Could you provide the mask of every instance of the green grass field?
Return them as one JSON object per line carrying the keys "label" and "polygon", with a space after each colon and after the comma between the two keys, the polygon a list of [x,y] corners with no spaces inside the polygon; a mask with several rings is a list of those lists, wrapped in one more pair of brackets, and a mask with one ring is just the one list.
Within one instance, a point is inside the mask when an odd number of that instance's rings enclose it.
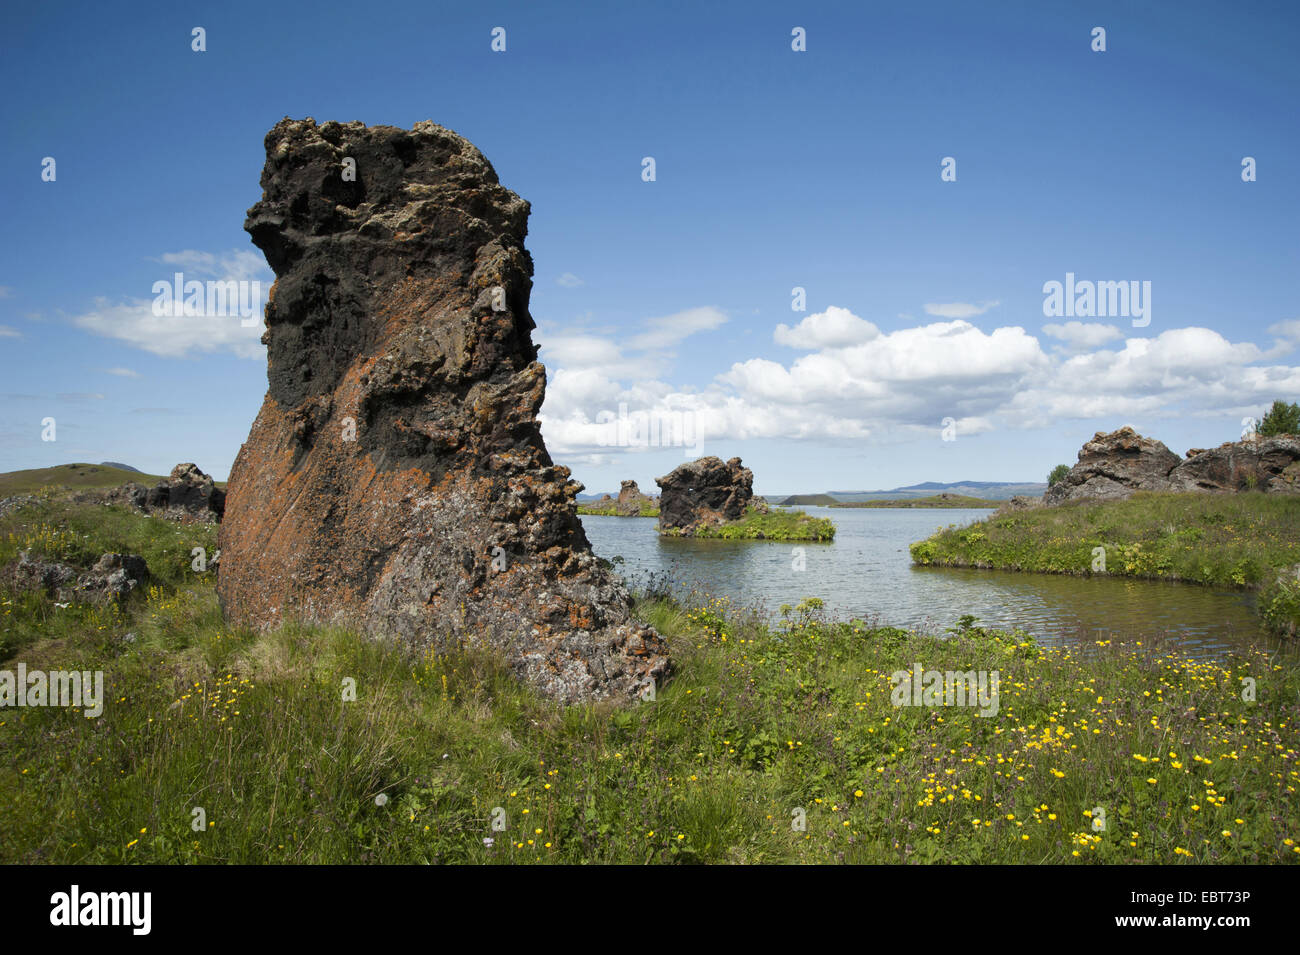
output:
{"label": "green grass field", "polygon": [[[223,625],[210,577],[189,570],[189,547],[213,545],[212,528],[181,526],[102,506],[60,510],[54,502],[0,518],[5,560],[20,546],[81,563],[104,549],[144,553],[158,579],[116,613],[54,608],[44,596],[3,592],[5,644],[0,667],[103,669],[107,702],[98,719],[63,708],[0,709],[0,863],[266,863],[887,862],[1126,863],[1300,862],[1296,763],[1299,677],[1259,650],[1213,661],[1187,659],[1170,646],[1101,642],[1071,650],[1041,648],[1024,634],[987,631],[966,618],[948,635],[827,621],[815,599],[790,608],[771,626],[718,598],[642,598],[637,612],[669,640],[677,671],[649,703],[562,707],[535,696],[481,652],[423,657],[340,630],[296,627],[261,635]],[[968,706],[893,706],[890,674],[918,663],[927,669],[999,672],[999,712],[983,718]],[[355,681],[356,701],[344,701],[344,681]]]}

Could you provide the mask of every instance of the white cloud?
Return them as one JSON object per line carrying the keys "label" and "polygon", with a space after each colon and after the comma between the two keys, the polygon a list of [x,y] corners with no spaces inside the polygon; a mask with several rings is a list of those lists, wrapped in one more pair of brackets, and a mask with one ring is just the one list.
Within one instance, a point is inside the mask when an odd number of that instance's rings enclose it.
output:
{"label": "white cloud", "polygon": [[114,367],[106,370],[108,374],[128,378],[137,379],[141,377],[139,373],[131,369],[120,367]]}
{"label": "white cloud", "polygon": [[556,283],[562,287],[571,288],[581,287],[585,284],[584,280],[570,272],[565,272],[556,278]]}
{"label": "white cloud", "polygon": [[[219,254],[187,250],[164,254],[157,261],[185,274],[185,281],[193,281],[192,274],[211,276],[216,281],[258,282],[261,301],[254,303],[251,326],[244,326],[241,316],[154,314],[154,299],[133,298],[115,304],[102,297],[95,300],[95,308],[72,319],[75,325],[93,333],[118,340],[163,357],[180,358],[196,353],[230,352],[241,358],[265,360],[265,347],[259,342],[264,326],[261,316],[273,277],[259,253],[240,250]],[[174,284],[174,274],[159,274],[158,281]]]}
{"label": "white cloud", "polygon": [[0,299],[7,298],[11,296],[13,289],[9,286],[0,286]]}
{"label": "white cloud", "polygon": [[690,309],[667,316],[649,319],[644,323],[649,329],[634,337],[629,344],[631,349],[644,350],[668,348],[699,332],[718,328],[728,320],[722,309],[710,306]]}
{"label": "white cloud", "polygon": [[928,303],[923,306],[926,313],[938,317],[953,319],[968,319],[982,314],[999,305],[1000,301],[991,301],[978,305],[967,303]]}
{"label": "white cloud", "polygon": [[1043,326],[1043,332],[1047,335],[1065,342],[1071,348],[1095,348],[1105,343],[1123,338],[1123,334],[1116,326],[1098,323],[1086,323],[1078,321],[1070,321],[1063,324],[1050,324]]}
{"label": "white cloud", "polygon": [[[212,253],[193,250],[186,250],[176,253],[165,253],[156,260],[181,270],[225,279],[252,280],[269,273],[264,257],[260,253],[248,250],[233,250],[217,255]],[[170,280],[172,275],[161,277]]]}
{"label": "white cloud", "polygon": [[18,338],[23,337],[20,331],[9,326],[0,325],[0,338]]}
{"label": "white cloud", "polygon": [[[1106,324],[1073,322],[1043,328],[1043,341],[1016,325],[984,331],[964,320],[934,322],[885,333],[843,308],[829,308],[792,326],[778,325],[774,341],[807,352],[787,362],[758,356],[734,363],[702,388],[685,388],[670,384],[607,338],[563,343],[549,357],[572,357],[579,365],[554,364],[542,419],[548,447],[564,455],[613,455],[610,420],[614,415],[689,416],[694,432],[706,446],[758,438],[885,442],[912,434],[937,434],[946,418],[954,419],[959,434],[1042,427],[1064,420],[1103,419],[1108,422],[1177,415],[1238,419],[1279,395],[1300,394],[1300,368],[1273,362],[1278,349],[1231,341],[1215,330],[1193,327],[1167,330],[1152,337],[1125,337],[1120,329]],[[1300,335],[1300,321],[1278,323],[1269,331],[1280,338]]]}
{"label": "white cloud", "polygon": [[855,315],[847,309],[832,306],[823,312],[809,315],[792,328],[784,324],[779,324],[774,331],[774,342],[788,347],[808,350],[859,344],[875,338],[879,335],[879,330],[874,324]]}

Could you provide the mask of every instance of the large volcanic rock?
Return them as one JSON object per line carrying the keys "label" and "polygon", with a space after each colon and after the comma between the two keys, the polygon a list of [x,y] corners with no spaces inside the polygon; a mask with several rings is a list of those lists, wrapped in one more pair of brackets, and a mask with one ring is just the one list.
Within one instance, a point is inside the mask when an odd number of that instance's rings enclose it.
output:
{"label": "large volcanic rock", "polygon": [[288,618],[353,625],[375,636],[391,635],[420,647],[487,646],[499,652],[520,678],[560,701],[631,696],[667,672],[666,646],[654,630],[630,620],[628,595],[620,580],[600,568],[576,515],[577,483],[547,455],[535,417],[546,388],[528,309],[533,264],[523,245],[530,205],[500,185],[492,166],[469,141],[428,121],[411,129],[285,120],[267,135],[262,200],[250,209],[245,227],[278,276],[266,309],[269,392],[232,469],[220,539],[219,595],[228,621],[267,629]]}
{"label": "large volcanic rock", "polygon": [[1077,464],[1061,479],[1044,493],[1044,502],[1050,505],[1078,499],[1108,500],[1125,498],[1138,490],[1165,491],[1173,489],[1168,475],[1183,460],[1161,442],[1141,436],[1130,427],[1124,427],[1108,434],[1098,432],[1079,452]]}
{"label": "large volcanic rock", "polygon": [[740,457],[732,458],[725,462],[715,456],[707,456],[679,466],[668,475],[655,479],[661,490],[659,529],[689,533],[703,525],[715,525],[740,519],[753,499],[752,486],[753,476],[750,470],[742,466]]}
{"label": "large volcanic rock", "polygon": [[652,498],[640,492],[638,484],[635,480],[622,480],[620,489],[615,506],[618,514],[628,516],[638,516],[643,508],[651,508],[656,504]]}
{"label": "large volcanic rock", "polygon": [[1227,443],[1213,449],[1191,449],[1186,459],[1170,473],[1174,490],[1228,492],[1255,490],[1276,493],[1300,493],[1300,439],[1294,436],[1275,436]]}

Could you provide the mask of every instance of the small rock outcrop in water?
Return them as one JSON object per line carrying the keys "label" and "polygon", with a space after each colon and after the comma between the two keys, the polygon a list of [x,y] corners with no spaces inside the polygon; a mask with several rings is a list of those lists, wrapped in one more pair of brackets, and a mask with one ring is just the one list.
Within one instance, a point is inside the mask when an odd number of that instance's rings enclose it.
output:
{"label": "small rock outcrop in water", "polygon": [[655,506],[655,500],[639,491],[638,483],[634,480],[625,480],[621,482],[621,488],[615,505],[619,515],[637,515],[645,508],[651,508]]}
{"label": "small rock outcrop in water", "polygon": [[116,503],[126,503],[148,513],[158,512],[170,518],[181,520],[194,519],[209,521],[221,521],[224,512],[225,492],[215,486],[214,480],[192,463],[181,463],[174,467],[169,477],[150,488],[133,481],[107,492],[106,499]]}
{"label": "small rock outcrop in water", "polygon": [[659,529],[679,529],[687,533],[702,525],[716,525],[741,519],[753,499],[751,470],[743,467],[739,457],[724,462],[716,456],[708,456],[681,465],[665,476],[655,479],[661,490]]}
{"label": "small rock outcrop in water", "polygon": [[277,277],[266,309],[269,392],[232,469],[220,544],[219,594],[227,621],[267,629],[287,619],[352,625],[367,633],[436,649],[490,647],[525,681],[559,701],[632,697],[667,673],[666,645],[654,630],[630,619],[630,599],[621,581],[598,564],[575,512],[579,484],[547,455],[536,418],[546,388],[528,309],[533,263],[523,244],[530,206],[500,184],[490,164],[469,141],[428,121],[411,129],[285,120],[267,134],[262,200],[250,209],[245,226]]}
{"label": "small rock outcrop in water", "polygon": [[1176,492],[1229,492],[1256,490],[1278,493],[1300,493],[1300,439],[1289,435],[1225,443],[1215,450],[1191,449],[1185,461],[1159,441],[1143,437],[1128,426],[1107,434],[1099,432],[1080,450],[1078,463],[1044,494],[1044,503],[1052,505],[1071,500],[1104,500],[1125,498],[1138,490]]}

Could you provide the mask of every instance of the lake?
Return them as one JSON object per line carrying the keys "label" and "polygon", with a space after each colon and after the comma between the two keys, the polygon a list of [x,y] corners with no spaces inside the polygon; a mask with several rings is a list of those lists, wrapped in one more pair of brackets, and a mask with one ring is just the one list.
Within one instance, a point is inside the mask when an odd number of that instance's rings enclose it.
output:
{"label": "lake", "polygon": [[[1277,645],[1259,628],[1253,594],[1154,581],[981,570],[913,567],[907,546],[949,524],[967,525],[992,513],[984,509],[909,509],[804,507],[808,513],[832,518],[838,530],[831,544],[703,540],[659,537],[654,519],[585,516],[581,518],[596,554],[605,558],[623,557],[617,570],[633,584],[664,574],[682,589],[695,589],[778,614],[781,604],[795,604],[809,595],[823,599],[829,612],[840,618],[857,617],[885,625],[940,630],[953,625],[961,614],[973,614],[983,625],[1024,628],[1046,643],[1169,633],[1181,642],[1206,652],[1246,644]],[[804,569],[796,570],[796,548],[802,548]]]}

